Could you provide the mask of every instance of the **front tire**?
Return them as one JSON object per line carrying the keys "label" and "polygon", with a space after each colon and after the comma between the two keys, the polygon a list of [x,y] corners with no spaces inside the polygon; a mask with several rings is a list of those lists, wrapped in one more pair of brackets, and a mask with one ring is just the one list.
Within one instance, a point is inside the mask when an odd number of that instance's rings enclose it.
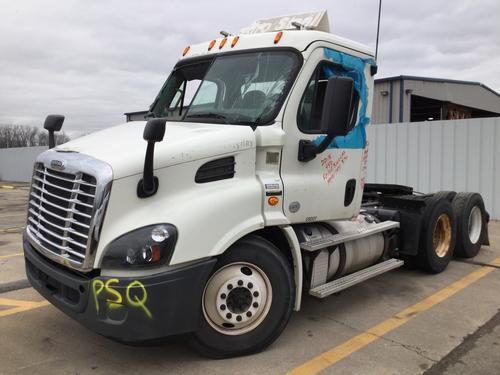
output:
{"label": "front tire", "polygon": [[251,235],[242,239],[228,249],[219,260],[213,273],[206,284],[202,299],[202,312],[198,331],[191,335],[191,344],[202,355],[213,358],[226,358],[259,352],[269,345],[278,337],[289,321],[294,304],[295,288],[291,267],[287,259],[273,244],[258,236]]}

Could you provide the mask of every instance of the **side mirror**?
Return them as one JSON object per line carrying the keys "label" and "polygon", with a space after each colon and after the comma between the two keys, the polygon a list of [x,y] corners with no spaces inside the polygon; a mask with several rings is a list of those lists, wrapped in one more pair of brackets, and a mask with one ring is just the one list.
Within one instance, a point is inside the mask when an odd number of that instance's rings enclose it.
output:
{"label": "side mirror", "polygon": [[354,85],[353,79],[346,77],[333,76],[328,79],[323,105],[321,124],[322,131],[327,135],[323,141],[318,145],[309,140],[300,140],[298,160],[306,162],[314,159],[318,153],[322,153],[336,136],[343,136],[349,133],[353,125],[353,115],[357,108],[357,105],[353,105]]}
{"label": "side mirror", "polygon": [[157,192],[159,184],[158,178],[154,176],[154,167],[153,163],[154,159],[154,151],[155,143],[162,141],[165,133],[165,129],[166,119],[157,118],[155,119],[151,119],[146,123],[143,134],[143,138],[147,141],[147,145],[143,173],[143,177],[139,182],[137,188],[137,196],[140,198],[146,198],[152,196]]}
{"label": "side mirror", "polygon": [[48,115],[45,120],[44,124],[44,128],[49,131],[49,149],[55,147],[55,139],[54,132],[59,131],[60,131],[64,122],[65,118],[63,115],[58,115],[54,114],[52,115]]}
{"label": "side mirror", "polygon": [[349,127],[352,110],[353,95],[354,89],[354,83],[353,79],[346,77],[342,77],[332,76],[328,80],[324,101],[321,122],[321,129],[329,136],[334,137],[347,135],[350,130]]}

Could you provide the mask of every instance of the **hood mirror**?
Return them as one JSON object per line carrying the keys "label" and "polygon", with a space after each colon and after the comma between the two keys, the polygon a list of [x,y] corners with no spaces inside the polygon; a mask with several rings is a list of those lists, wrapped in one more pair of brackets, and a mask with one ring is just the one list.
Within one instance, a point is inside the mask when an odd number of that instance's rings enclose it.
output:
{"label": "hood mirror", "polygon": [[147,146],[143,172],[143,177],[139,182],[137,188],[137,196],[140,198],[146,198],[152,196],[157,192],[159,184],[158,178],[154,174],[154,151],[155,143],[163,140],[165,132],[166,119],[158,118],[148,120],[144,128],[143,137],[147,142]]}
{"label": "hood mirror", "polygon": [[65,118],[63,115],[52,114],[47,116],[44,123],[44,127],[49,133],[49,149],[54,148],[55,146],[55,137],[54,132],[59,131],[60,131],[64,122]]}

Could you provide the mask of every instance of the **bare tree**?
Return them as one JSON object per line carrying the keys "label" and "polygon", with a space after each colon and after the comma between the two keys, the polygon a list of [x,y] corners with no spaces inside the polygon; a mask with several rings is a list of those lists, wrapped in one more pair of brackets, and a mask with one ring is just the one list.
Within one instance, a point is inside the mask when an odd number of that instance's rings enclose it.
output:
{"label": "bare tree", "polygon": [[[0,148],[24,147],[41,146],[48,146],[48,133],[45,131],[40,131],[39,128],[19,125],[0,125]],[[69,141],[70,137],[63,132],[56,134],[56,144],[61,144]]]}

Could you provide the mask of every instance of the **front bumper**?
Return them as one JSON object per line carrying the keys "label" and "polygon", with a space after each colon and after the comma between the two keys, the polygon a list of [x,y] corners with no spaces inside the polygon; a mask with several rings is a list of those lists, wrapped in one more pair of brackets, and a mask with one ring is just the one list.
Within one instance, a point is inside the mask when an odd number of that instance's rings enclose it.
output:
{"label": "front bumper", "polygon": [[197,329],[201,311],[201,301],[204,286],[216,261],[212,259],[152,276],[133,278],[86,277],[69,271],[41,256],[25,238],[23,242],[28,280],[37,291],[55,306],[90,329],[102,335],[125,341],[144,341],[193,331]]}

